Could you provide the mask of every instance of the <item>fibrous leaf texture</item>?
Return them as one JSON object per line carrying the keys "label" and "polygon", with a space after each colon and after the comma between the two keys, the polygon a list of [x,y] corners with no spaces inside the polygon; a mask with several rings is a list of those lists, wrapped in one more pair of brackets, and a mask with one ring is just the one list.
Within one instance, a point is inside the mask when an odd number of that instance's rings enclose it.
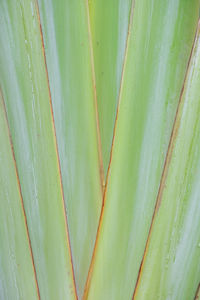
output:
{"label": "fibrous leaf texture", "polygon": [[138,300],[193,300],[199,298],[200,270],[200,226],[199,184],[200,176],[200,36],[198,23],[200,0],[61,0],[0,0],[0,231],[0,299],[11,300],[41,299]]}

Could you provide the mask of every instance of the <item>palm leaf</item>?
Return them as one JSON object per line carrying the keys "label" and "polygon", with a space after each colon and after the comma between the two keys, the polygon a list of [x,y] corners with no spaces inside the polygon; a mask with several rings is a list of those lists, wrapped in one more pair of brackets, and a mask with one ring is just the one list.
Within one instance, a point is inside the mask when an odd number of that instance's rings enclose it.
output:
{"label": "palm leaf", "polygon": [[32,251],[29,236],[27,229],[27,221],[24,212],[23,200],[21,193],[21,188],[19,184],[17,171],[12,147],[3,98],[0,92],[0,146],[0,158],[1,170],[5,171],[0,173],[0,200],[0,220],[1,218],[0,235],[1,244],[0,251],[0,275],[1,299],[11,299],[20,298],[25,299],[29,298],[33,299],[37,299],[37,293],[38,289],[34,263],[32,259]]}
{"label": "palm leaf", "polygon": [[104,200],[104,206],[101,218],[98,236],[85,294],[90,299],[130,299],[133,293],[143,255],[156,200],[176,111],[187,66],[194,39],[198,16],[199,1],[153,1],[139,0],[132,3],[131,21],[125,59],[117,119],[115,126],[114,141]]}
{"label": "palm leaf", "polygon": [[[146,299],[151,292],[152,298],[166,297],[171,297],[171,299],[193,299],[198,285],[200,281],[200,266],[199,262],[200,252],[200,232],[199,223],[200,217],[199,194],[199,184],[200,176],[199,172],[200,162],[200,120],[199,116],[200,112],[200,96],[199,92],[200,80],[200,26],[199,28],[193,54],[188,72],[186,81],[177,114],[165,170],[162,182],[162,186],[150,234],[136,293],[135,299]],[[150,277],[149,269],[153,270]]]}
{"label": "palm leaf", "polygon": [[[89,14],[87,1],[60,1],[59,4],[54,1],[39,0],[42,26],[47,63],[54,115],[62,179],[65,200],[67,211],[75,277],[78,294],[81,297],[86,279],[92,254],[96,233],[102,200],[102,172],[101,151],[98,136],[98,122],[96,114],[96,103],[93,76],[93,62],[90,44]],[[74,16],[77,12],[76,22],[74,22]]]}
{"label": "palm leaf", "polygon": [[131,0],[115,0],[109,1],[93,0],[89,2],[90,6],[90,13],[92,36],[93,46],[97,96],[100,127],[104,173],[106,177],[110,156],[110,152],[112,143],[113,131],[115,120],[117,106],[120,86],[125,49],[131,8]]}
{"label": "palm leaf", "polygon": [[200,211],[198,206],[199,154],[199,120],[200,100],[199,95],[200,41],[199,28],[196,35],[200,4],[200,0],[125,0],[107,1],[95,0],[1,0],[0,5],[0,207],[0,299],[106,299],[160,299],[193,300],[199,297],[200,270],[199,265],[200,238],[198,222]]}
{"label": "palm leaf", "polygon": [[[0,5],[1,19],[1,48],[0,52],[2,92],[4,96],[8,119],[19,176],[30,238],[33,251],[33,255],[38,281],[39,291],[41,298],[55,299],[56,295],[62,298],[75,296],[72,271],[68,232],[64,207],[59,168],[59,162],[56,149],[55,134],[46,72],[36,6],[30,1],[1,1]],[[34,293],[30,298],[34,297]]]}

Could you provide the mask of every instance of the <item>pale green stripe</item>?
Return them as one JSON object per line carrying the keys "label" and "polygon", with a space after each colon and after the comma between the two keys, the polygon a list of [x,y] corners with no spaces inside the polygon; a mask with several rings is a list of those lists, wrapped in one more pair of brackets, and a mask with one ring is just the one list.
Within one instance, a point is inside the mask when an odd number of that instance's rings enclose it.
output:
{"label": "pale green stripe", "polygon": [[22,207],[19,186],[17,180],[17,176],[9,138],[9,134],[6,119],[1,92],[0,90],[0,168],[0,236],[0,299],[7,300],[16,299],[14,300],[27,299],[34,300],[38,299],[37,294],[37,290],[30,250],[29,246],[28,239]]}
{"label": "pale green stripe", "polygon": [[166,1],[154,0],[136,0],[133,13],[133,22],[131,27],[130,37],[120,99],[119,111],[111,164],[108,180],[103,218],[91,280],[88,299],[131,299],[133,292],[142,258],[156,200],[164,162],[168,146],[176,110],[193,41],[198,17],[199,0],[170,0]]}
{"label": "pale green stripe", "polygon": [[138,291],[135,299],[159,299],[182,300],[193,300],[200,280],[200,183],[200,102],[200,34],[199,32],[189,70],[181,104],[177,119],[179,125],[177,137],[175,137],[175,142],[172,156],[164,189],[160,207],[156,215],[144,265],[139,284]]}
{"label": "pale green stripe", "polygon": [[72,271],[66,232],[60,181],[54,136],[52,118],[50,108],[50,102],[39,25],[35,1],[27,0],[1,0],[0,5],[0,16],[1,20],[0,35],[0,80],[5,99],[16,158],[30,235],[40,291],[41,299],[75,299],[72,275]]}
{"label": "pale green stripe", "polygon": [[95,240],[102,200],[102,189],[100,179],[100,164],[98,156],[97,129],[95,114],[95,105],[94,92],[92,84],[92,68],[91,64],[92,60],[90,51],[87,8],[87,1],[80,0],[76,1],[66,0],[59,1],[39,0],[42,24],[50,83],[59,153],[61,166],[65,198],[69,223],[69,228],[76,282],[78,294],[81,298],[86,280]]}

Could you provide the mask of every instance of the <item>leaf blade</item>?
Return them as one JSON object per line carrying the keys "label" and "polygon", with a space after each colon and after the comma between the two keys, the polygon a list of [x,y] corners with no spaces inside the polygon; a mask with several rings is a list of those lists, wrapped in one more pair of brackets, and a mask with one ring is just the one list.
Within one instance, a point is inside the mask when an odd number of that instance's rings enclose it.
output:
{"label": "leaf blade", "polygon": [[[88,299],[98,298],[113,299],[131,298],[147,238],[157,194],[163,166],[178,101],[189,56],[192,46],[198,15],[199,1],[194,1],[191,6],[189,2],[173,1],[164,2],[156,1],[136,1],[135,5],[129,46],[124,74],[123,85],[120,100],[118,117],[110,171],[108,175],[108,184],[106,189],[104,210],[97,248],[93,271],[91,275],[91,281],[89,285]],[[181,35],[184,31],[184,41]],[[118,247],[120,239],[120,250]]]}
{"label": "leaf blade", "polygon": [[[198,208],[199,178],[198,170],[199,166],[199,129],[200,125],[199,120],[200,101],[199,94],[199,88],[200,78],[199,74],[200,58],[200,28],[199,26],[195,45],[180,106],[177,117],[177,131],[174,142],[172,155],[169,164],[168,173],[164,183],[165,186],[163,191],[162,200],[153,225],[148,248],[145,257],[141,275],[136,294],[135,299],[143,299],[150,294],[160,297],[172,297],[172,299],[194,299],[197,287],[199,283],[200,270],[199,265],[199,243],[200,235],[198,227],[200,213]],[[154,275],[151,280],[146,271],[150,269],[154,266]],[[159,241],[159,254],[157,251],[158,239]]]}
{"label": "leaf blade", "polygon": [[65,212],[63,208],[63,202],[56,145],[46,72],[44,56],[35,1],[1,1],[1,17],[2,23],[0,36],[2,45],[0,53],[1,69],[0,80],[5,97],[5,101],[16,160],[27,219],[41,297],[47,297],[54,300],[55,297],[75,299],[76,297],[74,285],[69,243],[66,225]]}
{"label": "leaf blade", "polygon": [[26,226],[26,217],[23,210],[23,198],[22,200],[19,184],[17,178],[17,174],[9,136],[9,130],[6,118],[6,114],[1,91],[0,92],[0,145],[1,143],[0,152],[0,161],[1,165],[0,172],[0,216],[2,225],[0,227],[0,239],[1,243],[0,252],[0,295],[2,299],[18,299],[22,298],[39,299],[39,294],[35,272],[34,262],[32,259],[32,252],[27,229]]}
{"label": "leaf blade", "polygon": [[[87,1],[60,1],[58,5],[54,2],[40,0],[39,3],[47,61],[55,122],[56,131],[65,199],[68,214],[70,238],[78,296],[82,297],[84,287],[94,244],[102,201],[102,177],[100,155],[100,149],[98,133],[98,124],[96,109],[93,72],[90,44],[90,38]],[[74,23],[74,13],[79,17]],[[65,33],[63,36],[63,29]]]}
{"label": "leaf blade", "polygon": [[131,0],[104,1],[96,0],[89,1],[92,36],[94,57],[94,62],[96,81],[97,98],[98,106],[100,130],[101,135],[104,176],[106,177],[108,167],[110,158],[110,152],[112,143],[114,126],[118,102],[118,99],[124,59],[127,36],[128,34],[129,18],[131,7]]}

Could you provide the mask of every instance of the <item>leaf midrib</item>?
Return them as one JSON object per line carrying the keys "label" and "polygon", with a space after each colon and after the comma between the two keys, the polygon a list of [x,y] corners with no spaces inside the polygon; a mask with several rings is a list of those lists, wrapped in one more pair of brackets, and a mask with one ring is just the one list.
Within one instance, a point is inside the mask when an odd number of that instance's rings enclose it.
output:
{"label": "leaf midrib", "polygon": [[93,253],[88,273],[87,279],[85,285],[83,297],[83,300],[87,300],[88,290],[89,292],[90,281],[95,260],[96,252],[97,247],[103,219],[105,209],[106,199],[107,188],[109,179],[111,164],[112,160],[112,156],[114,145],[115,140],[116,130],[118,119],[119,110],[121,101],[121,95],[124,78],[124,76],[126,65],[128,49],[129,42],[131,29],[133,21],[134,8],[135,0],[132,0],[131,6],[130,13],[126,43],[122,68],[121,81],[120,80],[119,94],[117,104],[116,115],[114,125],[112,141],[110,153],[110,157],[106,176],[105,185],[101,210],[97,232],[94,247]]}

